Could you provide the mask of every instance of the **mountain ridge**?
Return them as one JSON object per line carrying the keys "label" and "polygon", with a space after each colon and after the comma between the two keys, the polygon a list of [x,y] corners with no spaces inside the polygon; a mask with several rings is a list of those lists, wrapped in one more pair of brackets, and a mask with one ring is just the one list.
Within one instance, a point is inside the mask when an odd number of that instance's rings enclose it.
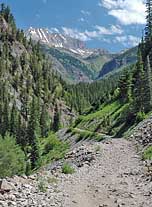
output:
{"label": "mountain ridge", "polygon": [[64,34],[60,33],[52,33],[49,29],[41,28],[36,28],[30,27],[29,29],[25,31],[26,36],[29,38],[31,37],[34,40],[39,41],[43,44],[45,44],[51,47],[60,48],[68,50],[73,53],[76,54],[83,56],[85,58],[95,53],[100,53],[105,54],[109,53],[107,50],[103,49],[95,49],[87,48],[85,42],[75,38],[73,38]]}

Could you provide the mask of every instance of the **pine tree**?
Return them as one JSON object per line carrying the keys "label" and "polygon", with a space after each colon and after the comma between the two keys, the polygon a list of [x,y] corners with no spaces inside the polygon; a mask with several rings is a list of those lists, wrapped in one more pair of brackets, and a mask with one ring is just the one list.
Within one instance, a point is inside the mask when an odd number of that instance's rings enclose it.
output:
{"label": "pine tree", "polygon": [[39,152],[38,139],[40,136],[39,122],[38,118],[39,118],[38,112],[38,108],[37,104],[38,104],[35,96],[34,95],[32,102],[30,113],[30,118],[29,120],[27,133],[29,144],[31,147],[31,157],[30,155],[31,160],[31,164],[32,168],[35,168],[38,160],[39,158]]}
{"label": "pine tree", "polygon": [[147,42],[151,41],[152,37],[152,0],[147,0],[146,2],[147,12],[146,10],[147,14],[146,19],[147,21],[145,29],[145,38],[146,42]]}
{"label": "pine tree", "polygon": [[41,134],[42,137],[46,137],[48,133],[49,129],[48,122],[49,121],[48,118],[48,112],[46,106],[46,104],[43,104],[40,118],[40,122]]}
{"label": "pine tree", "polygon": [[3,118],[1,130],[2,130],[2,136],[3,136],[7,133],[5,132],[9,132],[9,104],[7,99],[6,98],[5,102],[2,116]]}
{"label": "pine tree", "polygon": [[139,47],[138,52],[138,59],[133,76],[133,91],[132,89],[133,96],[132,94],[133,98],[133,102],[134,108],[137,113],[139,111],[144,112],[145,110],[145,83],[144,85],[145,81],[144,66],[143,64],[141,52]]}
{"label": "pine tree", "polygon": [[55,104],[54,113],[52,126],[52,130],[55,132],[57,132],[59,130],[60,124],[60,114],[57,103]]}
{"label": "pine tree", "polygon": [[15,101],[12,107],[11,115],[10,120],[10,132],[12,136],[13,134],[13,136],[17,134],[18,124],[18,116],[16,106],[16,104]]}

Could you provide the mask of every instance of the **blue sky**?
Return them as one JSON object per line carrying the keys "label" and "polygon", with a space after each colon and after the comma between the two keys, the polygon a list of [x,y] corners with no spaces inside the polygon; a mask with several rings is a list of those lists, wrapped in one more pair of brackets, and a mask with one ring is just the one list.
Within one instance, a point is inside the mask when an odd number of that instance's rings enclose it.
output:
{"label": "blue sky", "polygon": [[31,27],[37,27],[48,28],[52,31],[61,32],[68,35],[85,41],[88,47],[100,48],[104,48],[114,52],[127,48],[134,46],[140,41],[143,27],[144,29],[145,19],[145,9],[144,0],[4,0],[0,2],[8,4],[11,8],[15,17],[18,27],[25,29]]}

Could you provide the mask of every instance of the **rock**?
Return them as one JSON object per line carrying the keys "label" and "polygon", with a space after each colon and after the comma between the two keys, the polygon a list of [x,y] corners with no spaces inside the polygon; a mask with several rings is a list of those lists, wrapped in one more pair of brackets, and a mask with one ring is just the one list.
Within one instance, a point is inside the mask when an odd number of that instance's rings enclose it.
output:
{"label": "rock", "polygon": [[10,201],[8,202],[8,206],[15,207],[16,207],[16,202]]}
{"label": "rock", "polygon": [[15,189],[15,186],[13,185],[14,184],[9,182],[5,179],[2,180],[1,189],[3,190],[10,191]]}
{"label": "rock", "polygon": [[8,207],[7,203],[4,201],[0,201],[0,207]]}

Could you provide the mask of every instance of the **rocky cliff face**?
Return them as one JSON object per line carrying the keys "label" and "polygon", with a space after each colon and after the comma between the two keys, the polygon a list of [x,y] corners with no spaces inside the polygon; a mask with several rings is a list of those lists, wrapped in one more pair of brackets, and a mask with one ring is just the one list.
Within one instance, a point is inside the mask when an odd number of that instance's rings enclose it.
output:
{"label": "rocky cliff face", "polygon": [[37,28],[33,28],[31,27],[30,29],[26,31],[26,35],[32,38],[32,39],[41,41],[41,42],[55,47],[74,48],[84,49],[85,47],[85,46],[84,42],[81,41],[67,36],[62,34],[55,33],[51,33],[48,29]]}

